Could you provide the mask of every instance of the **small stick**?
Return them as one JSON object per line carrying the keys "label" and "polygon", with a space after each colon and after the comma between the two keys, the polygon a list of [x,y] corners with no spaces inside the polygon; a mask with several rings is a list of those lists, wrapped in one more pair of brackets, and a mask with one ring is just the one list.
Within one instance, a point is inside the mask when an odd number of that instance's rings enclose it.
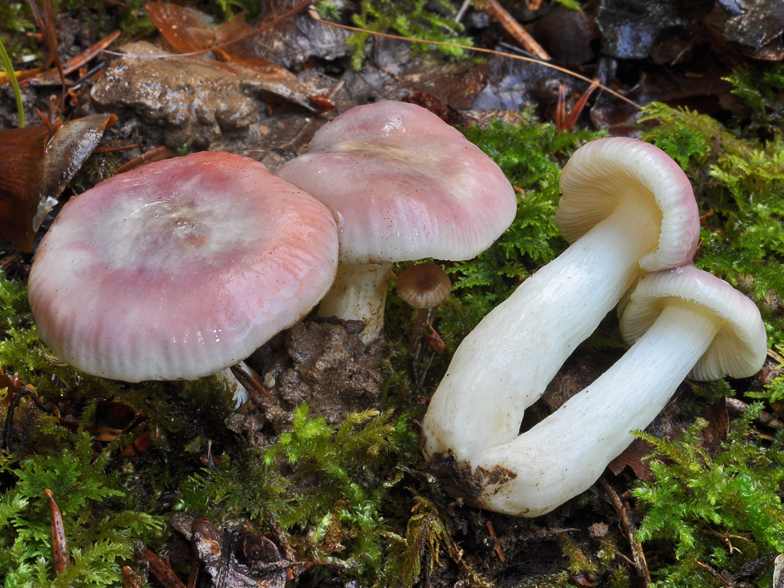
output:
{"label": "small stick", "polygon": [[648,568],[644,552],[640,543],[636,539],[634,526],[628,518],[626,509],[623,504],[620,498],[611,485],[604,478],[600,478],[600,483],[606,494],[619,516],[621,524],[626,534],[629,541],[636,570],[641,581],[641,588],[646,588],[651,582],[651,577]]}
{"label": "small stick", "polygon": [[[726,397],[725,399],[728,412],[734,416],[742,416],[748,410],[749,406],[748,404],[736,398]],[[762,411],[754,419],[757,423],[776,429],[784,428],[784,422],[783,422],[768,412]]]}
{"label": "small stick", "polygon": [[232,373],[239,382],[251,395],[260,394],[264,396],[269,400],[276,403],[276,400],[263,385],[255,380],[251,375],[246,372],[238,365],[235,365],[230,368]]}
{"label": "small stick", "polygon": [[150,570],[157,580],[167,588],[186,588],[186,586],[179,580],[170,567],[165,564],[157,555],[148,549],[145,549],[143,556],[149,564]]}
{"label": "small stick", "polygon": [[134,169],[144,164],[170,158],[174,156],[174,153],[165,146],[162,146],[152,149],[133,159],[121,166],[115,171],[115,175]]}
{"label": "small stick", "polygon": [[44,492],[49,499],[51,515],[51,529],[52,545],[55,574],[58,575],[64,572],[69,567],[70,562],[63,522],[61,513],[58,506],[55,501],[51,490],[45,488]]}
{"label": "small stick", "polygon": [[491,18],[503,26],[505,30],[529,52],[540,59],[550,61],[551,57],[520,24],[497,0],[476,0],[475,7],[485,13]]}
{"label": "small stick", "polygon": [[[119,37],[121,33],[120,31],[115,31],[66,63],[62,65],[64,75],[68,75],[91,60]],[[29,84],[34,81],[36,85],[43,85],[59,83],[59,73],[55,70],[46,70],[30,77],[26,77],[21,85]],[[9,81],[0,76],[0,84]]]}
{"label": "small stick", "polygon": [[454,18],[454,21],[459,23],[462,19],[466,12],[470,4],[471,0],[464,0],[464,1]]}
{"label": "small stick", "polygon": [[[479,53],[502,56],[510,59],[534,63],[565,74],[590,84],[593,80],[563,67],[534,58],[506,53],[490,49],[460,45],[455,43],[422,39],[416,39],[385,33],[371,31],[364,29],[323,20],[311,6],[308,12],[310,17],[320,23],[337,28],[411,43],[420,43],[429,45],[449,47]],[[625,96],[606,86],[599,84],[599,88],[641,111],[642,107]]]}
{"label": "small stick", "polygon": [[487,523],[488,532],[493,540],[495,550],[501,562],[503,563],[505,562],[505,558],[502,550],[497,539],[492,522],[492,521],[488,520]]}
{"label": "small stick", "polygon": [[190,572],[187,585],[187,588],[196,588],[197,583],[201,564],[198,554],[194,554],[193,558]]}
{"label": "small stick", "polygon": [[106,153],[132,149],[141,148],[141,144],[137,143],[131,145],[123,146],[119,146],[109,147],[111,146],[103,147],[99,147],[93,150],[93,153]]}

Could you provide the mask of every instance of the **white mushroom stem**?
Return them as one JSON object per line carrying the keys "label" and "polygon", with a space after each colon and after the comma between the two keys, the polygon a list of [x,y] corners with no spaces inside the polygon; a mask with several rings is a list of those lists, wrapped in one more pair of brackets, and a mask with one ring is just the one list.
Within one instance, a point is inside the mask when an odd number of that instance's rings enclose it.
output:
{"label": "white mushroom stem", "polygon": [[663,408],[678,386],[710,346],[722,320],[700,305],[672,299],[645,334],[606,372],[587,388],[569,400],[553,414],[511,442],[491,448],[470,461],[475,474],[482,469],[492,471],[502,467],[510,481],[497,486],[487,485],[477,501],[479,505],[497,512],[529,517],[540,516],[587,489],[597,480],[608,463],[625,449],[633,439],[630,431],[645,428]]}
{"label": "white mushroom stem", "polygon": [[348,320],[361,320],[365,322],[365,327],[361,335],[362,342],[367,343],[381,336],[384,322],[384,309],[393,263],[377,264],[347,264],[341,263],[338,267],[336,279],[327,294],[319,304],[318,315],[325,317],[334,316]]}
{"label": "white mushroom stem", "polygon": [[[228,388],[234,402],[234,408],[237,409],[244,405],[249,400],[249,395],[246,389],[233,373],[230,366],[219,371],[215,374],[220,384]],[[261,379],[257,372],[248,366],[245,361],[241,361],[237,365],[253,378],[260,382]]]}
{"label": "white mushroom stem", "polygon": [[488,314],[460,345],[445,376],[434,395],[423,423],[424,451],[427,458],[450,453],[460,461],[472,461],[473,456],[490,448],[511,441],[517,437],[525,409],[538,399],[563,363],[578,345],[594,331],[600,322],[641,275],[640,258],[657,247],[661,213],[641,197],[628,197],[614,212],[579,239],[561,255],[529,278],[502,304]]}

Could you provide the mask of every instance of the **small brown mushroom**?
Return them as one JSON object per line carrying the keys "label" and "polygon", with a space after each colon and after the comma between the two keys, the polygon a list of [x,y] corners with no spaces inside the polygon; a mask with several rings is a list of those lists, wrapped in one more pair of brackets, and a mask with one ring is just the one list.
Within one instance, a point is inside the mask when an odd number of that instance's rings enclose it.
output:
{"label": "small brown mushroom", "polygon": [[436,334],[433,324],[436,317],[437,307],[444,302],[451,290],[451,281],[445,272],[440,266],[429,262],[410,267],[400,273],[397,279],[396,290],[401,299],[417,309],[416,320],[407,357],[407,365],[409,376],[418,389],[423,392],[421,384],[424,374],[420,378],[417,367],[422,354],[423,340],[431,333]]}
{"label": "small brown mushroom", "polygon": [[397,292],[400,298],[415,308],[425,310],[438,306],[444,301],[451,291],[451,281],[442,268],[435,264],[428,262],[409,267],[398,276],[397,283]]}

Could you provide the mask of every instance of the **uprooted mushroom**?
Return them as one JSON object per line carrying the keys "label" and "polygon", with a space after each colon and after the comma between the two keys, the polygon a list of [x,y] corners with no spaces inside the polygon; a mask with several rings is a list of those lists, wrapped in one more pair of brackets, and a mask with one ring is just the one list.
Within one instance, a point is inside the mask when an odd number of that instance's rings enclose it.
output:
{"label": "uprooted mushroom", "polygon": [[89,374],[131,382],[146,380],[194,379],[220,371],[244,359],[276,333],[298,321],[323,297],[335,276],[338,251],[337,232],[332,214],[319,202],[265,169],[264,165],[239,155],[206,152],[152,164],[111,178],[67,203],[40,244],[29,276],[29,299],[41,339],[64,361]]}
{"label": "uprooted mushroom", "polygon": [[335,284],[319,306],[319,315],[366,321],[363,341],[371,340],[381,335],[385,298],[393,262],[433,257],[444,260],[460,260],[472,258],[490,246],[514,220],[516,200],[512,186],[497,165],[458,131],[424,108],[403,102],[386,101],[353,108],[328,123],[315,134],[307,153],[284,164],[276,173],[323,202],[333,213],[337,221],[340,241],[340,263]]}
{"label": "uprooted mushroom", "polygon": [[487,315],[459,346],[444,378],[433,396],[423,424],[424,451],[427,459],[446,458],[473,465],[477,456],[493,447],[513,441],[517,437],[525,409],[537,400],[557,371],[580,342],[587,338],[626,292],[646,272],[674,268],[691,260],[699,238],[699,214],[689,181],[677,164],[657,147],[632,139],[610,138],[593,141],[578,149],[562,171],[561,182],[562,196],[555,219],[564,237],[573,244],[560,256],[530,277],[503,303]]}
{"label": "uprooted mushroom", "polygon": [[645,428],[663,408],[685,377],[706,381],[719,379],[727,375],[735,378],[750,377],[760,369],[766,356],[766,332],[759,311],[753,302],[725,282],[691,265],[649,275],[640,279],[636,289],[621,307],[620,330],[625,340],[633,345],[613,366],[590,385],[569,400],[554,413],[511,442],[494,447],[473,457],[471,464],[476,471],[503,470],[507,476],[481,485],[476,503],[493,511],[531,517],[546,513],[590,487],[599,477],[608,463],[622,452],[633,440],[631,431]]}

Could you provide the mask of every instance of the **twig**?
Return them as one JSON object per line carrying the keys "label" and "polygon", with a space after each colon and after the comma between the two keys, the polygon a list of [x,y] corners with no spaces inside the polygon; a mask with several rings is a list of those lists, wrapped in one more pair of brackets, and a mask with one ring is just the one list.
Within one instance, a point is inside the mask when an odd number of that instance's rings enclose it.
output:
{"label": "twig", "polygon": [[472,0],[464,0],[464,1],[454,18],[454,21],[458,23],[461,21],[467,10]]}
{"label": "twig", "polygon": [[521,25],[516,19],[509,14],[497,0],[477,0],[475,7],[483,12],[503,26],[506,31],[528,51],[537,57],[550,62],[551,57]]}
{"label": "twig", "polygon": [[[120,31],[116,31],[96,43],[88,49],[62,65],[64,75],[68,75],[91,60],[113,42],[120,36]],[[34,85],[42,85],[54,83],[58,81],[56,76],[60,73],[47,70],[21,80],[21,85],[24,86],[34,82]],[[0,84],[5,80],[0,79]]]}
{"label": "twig", "polygon": [[129,171],[144,164],[154,162],[173,157],[175,155],[171,150],[164,146],[159,146],[148,151],[132,159],[121,166],[115,171],[115,175]]}
{"label": "twig", "polygon": [[107,153],[126,150],[141,148],[142,144],[137,143],[129,145],[121,146],[113,146],[99,147],[93,150],[93,153]]}
{"label": "twig", "polygon": [[[768,412],[762,411],[754,418],[754,422],[776,429],[780,429],[784,428],[784,422],[783,422]],[[749,406],[748,404],[736,398],[727,397],[725,399],[728,412],[734,416],[742,416],[748,410]]]}
{"label": "twig", "polygon": [[[590,84],[594,83],[592,79],[562,67],[534,58],[506,53],[484,48],[467,46],[449,42],[419,39],[414,39],[392,34],[371,31],[356,27],[331,22],[321,19],[317,12],[311,8],[309,14],[311,18],[322,24],[354,32],[358,32],[380,37],[393,39],[411,43],[418,43],[455,48],[474,52],[501,56],[516,60],[534,63],[565,74]],[[639,110],[641,106],[628,98],[606,86],[599,84],[597,87],[603,90]]]}
{"label": "twig", "polygon": [[642,582],[642,588],[647,587],[651,582],[651,577],[648,568],[644,552],[640,543],[636,539],[634,526],[629,519],[625,508],[620,498],[611,485],[602,477],[599,482],[619,516],[621,525],[627,536],[631,549],[634,562],[634,566],[638,575]]}
{"label": "twig", "polygon": [[150,571],[157,580],[167,588],[187,588],[177,577],[168,565],[167,565],[154,553],[148,549],[144,549],[143,555],[149,566]]}
{"label": "twig", "polygon": [[501,562],[504,563],[505,561],[505,557],[499,543],[493,526],[492,521],[488,520],[487,523],[488,532],[493,540],[494,547],[497,554]]}
{"label": "twig", "polygon": [[276,402],[276,400],[269,392],[266,388],[253,377],[242,369],[239,365],[235,365],[230,368],[233,375],[245,389],[249,392],[251,396],[256,396],[254,400],[258,401],[257,395],[262,395],[272,402]]}

